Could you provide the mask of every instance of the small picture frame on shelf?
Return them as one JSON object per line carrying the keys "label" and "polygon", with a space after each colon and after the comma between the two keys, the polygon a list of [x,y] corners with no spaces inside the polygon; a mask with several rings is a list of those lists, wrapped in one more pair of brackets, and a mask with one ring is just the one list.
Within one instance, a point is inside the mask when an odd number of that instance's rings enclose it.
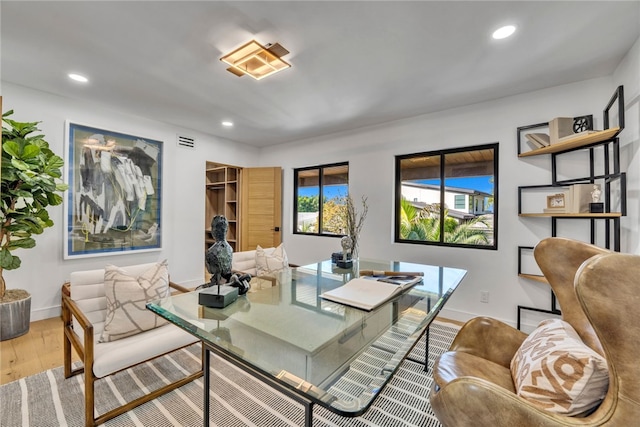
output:
{"label": "small picture frame on shelf", "polygon": [[547,196],[547,208],[565,208],[566,206],[565,195],[564,193],[558,193],[551,195]]}

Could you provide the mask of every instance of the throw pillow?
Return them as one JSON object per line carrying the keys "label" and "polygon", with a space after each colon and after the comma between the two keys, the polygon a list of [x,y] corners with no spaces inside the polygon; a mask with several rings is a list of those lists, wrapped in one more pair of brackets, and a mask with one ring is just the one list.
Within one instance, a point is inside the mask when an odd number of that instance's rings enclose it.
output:
{"label": "throw pillow", "polygon": [[541,322],[537,329],[526,338],[512,360],[510,367],[517,394],[533,404],[548,411],[569,416],[581,415],[598,406],[606,394],[609,380],[607,362],[602,356],[584,344],[577,333],[570,324],[559,319],[552,319]]}
{"label": "throw pillow", "polygon": [[256,271],[258,276],[275,276],[276,273],[288,268],[288,259],[283,244],[281,244],[268,256],[259,244],[256,249]]}
{"label": "throw pillow", "polygon": [[169,274],[166,260],[155,265],[137,277],[130,276],[116,266],[110,265],[105,267],[104,287],[107,300],[107,312],[104,329],[100,338],[99,342],[110,342],[164,325],[168,322],[145,308],[148,301],[160,299],[169,296]]}

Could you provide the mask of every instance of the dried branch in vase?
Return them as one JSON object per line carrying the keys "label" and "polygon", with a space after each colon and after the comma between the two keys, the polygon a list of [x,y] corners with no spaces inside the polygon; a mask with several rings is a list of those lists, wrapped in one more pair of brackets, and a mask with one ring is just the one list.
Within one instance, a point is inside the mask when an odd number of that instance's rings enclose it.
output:
{"label": "dried branch in vase", "polygon": [[361,200],[362,209],[359,213],[358,211],[352,197],[349,195],[345,197],[345,219],[347,235],[351,237],[352,241],[352,254],[357,258],[359,235],[364,224],[364,221],[367,215],[368,211],[367,197],[363,196]]}

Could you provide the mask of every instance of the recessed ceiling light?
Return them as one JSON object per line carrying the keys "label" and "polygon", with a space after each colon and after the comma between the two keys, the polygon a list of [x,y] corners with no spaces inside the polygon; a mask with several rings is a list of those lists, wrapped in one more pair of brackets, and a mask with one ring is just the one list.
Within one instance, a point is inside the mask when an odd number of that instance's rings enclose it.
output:
{"label": "recessed ceiling light", "polygon": [[501,27],[493,32],[492,37],[495,39],[502,39],[506,38],[510,36],[515,32],[516,28],[515,26],[511,25]]}
{"label": "recessed ceiling light", "polygon": [[233,122],[229,121],[223,121],[221,122],[222,126],[227,127],[233,127]]}
{"label": "recessed ceiling light", "polygon": [[88,78],[82,75],[75,73],[69,73],[68,76],[71,79],[78,82],[84,83],[88,82]]}

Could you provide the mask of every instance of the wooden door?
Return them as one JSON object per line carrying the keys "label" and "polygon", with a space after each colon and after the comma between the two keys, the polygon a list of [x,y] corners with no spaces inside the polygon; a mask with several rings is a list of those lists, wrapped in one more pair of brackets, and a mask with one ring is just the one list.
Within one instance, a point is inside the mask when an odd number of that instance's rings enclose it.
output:
{"label": "wooden door", "polygon": [[282,169],[278,167],[261,167],[257,168],[243,168],[241,181],[241,217],[240,224],[241,232],[240,237],[241,251],[254,250],[259,245],[264,248],[278,246],[282,240],[281,226],[282,222],[282,207],[281,203],[282,183]]}

